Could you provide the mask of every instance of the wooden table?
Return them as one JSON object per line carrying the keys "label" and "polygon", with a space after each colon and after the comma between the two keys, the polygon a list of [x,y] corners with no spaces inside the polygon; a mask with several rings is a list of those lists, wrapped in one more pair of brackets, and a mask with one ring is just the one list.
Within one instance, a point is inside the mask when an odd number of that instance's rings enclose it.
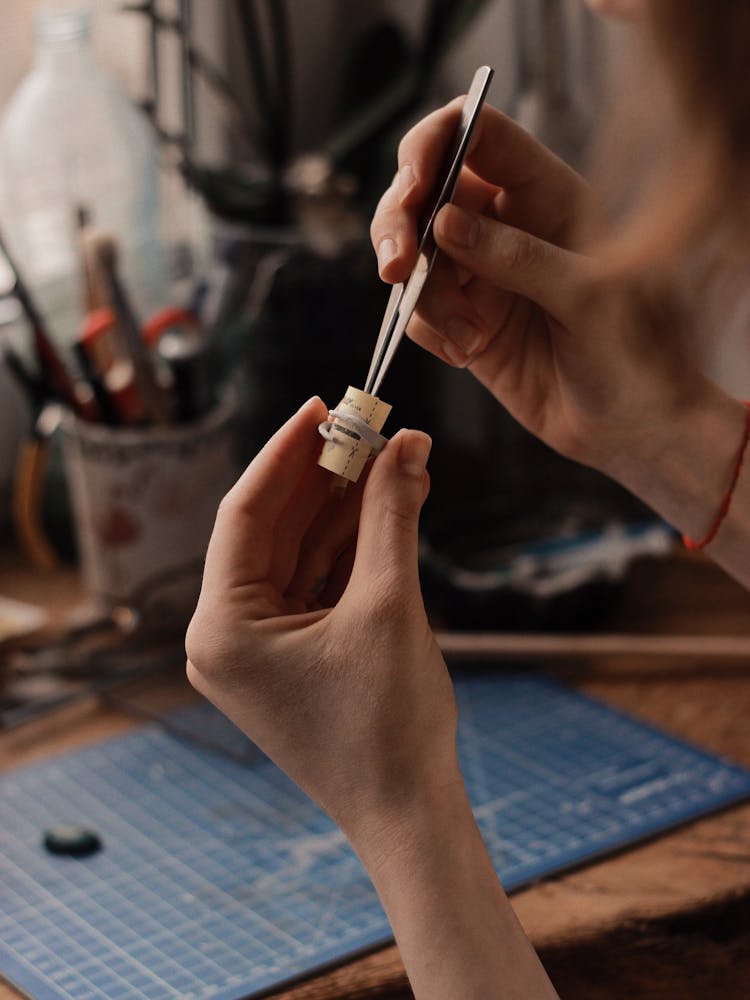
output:
{"label": "wooden table", "polygon": [[[583,1000],[649,998],[664,1000],[746,1000],[750,995],[750,803],[700,821],[651,842],[515,894],[514,905],[562,997]],[[679,735],[750,766],[750,663],[707,662],[691,658],[616,658],[561,665],[551,669],[584,690]],[[750,596],[700,558],[684,556],[662,565],[642,564],[633,575],[611,628],[675,633],[750,635]],[[90,701],[0,739],[0,766],[10,768],[122,731],[135,723],[127,716]],[[279,994],[285,1000],[405,998],[411,996],[396,949],[392,946]],[[0,593],[46,604],[59,613],[81,597],[69,572],[45,577],[20,570],[17,558],[0,555]],[[19,996],[11,987],[0,984],[0,1000]]]}

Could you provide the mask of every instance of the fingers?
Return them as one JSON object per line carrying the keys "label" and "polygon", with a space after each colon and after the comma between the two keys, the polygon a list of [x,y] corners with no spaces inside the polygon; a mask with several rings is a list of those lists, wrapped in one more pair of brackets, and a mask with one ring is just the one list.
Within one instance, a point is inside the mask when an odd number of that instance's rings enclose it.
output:
{"label": "fingers", "polygon": [[446,152],[455,134],[464,100],[462,96],[424,118],[401,139],[398,154],[398,169],[391,187],[384,193],[374,215],[370,231],[371,239],[378,258],[379,273],[383,280],[393,283],[405,280],[414,263],[417,245],[417,220],[437,194],[436,188],[442,171]]}
{"label": "fingers", "polygon": [[416,221],[412,214],[406,211],[400,202],[396,179],[392,185],[386,190],[381,198],[372,221],[370,232],[372,242],[377,254],[379,275],[384,281],[395,283],[406,279],[416,257],[417,243]]}
{"label": "fingers", "polygon": [[[567,180],[576,176],[573,171],[513,120],[490,105],[484,104],[476,123],[466,161],[475,173],[494,185],[509,189],[543,179],[548,182],[553,174],[562,172]],[[398,149],[399,185],[405,207],[413,207],[434,189],[448,148],[453,140],[466,96],[460,96],[418,122],[402,139]],[[412,183],[409,189],[401,179],[409,165]]]}
{"label": "fingers", "polygon": [[510,118],[491,106],[485,106],[478,122],[464,173],[472,173],[495,193],[487,196],[487,208],[482,210],[477,203],[456,197],[454,202],[499,218],[507,224],[517,226],[543,239],[567,246],[574,231],[582,226],[584,214],[586,218],[595,212],[594,198],[589,187],[582,177]]}
{"label": "fingers", "polygon": [[[439,175],[445,169],[443,165],[447,151],[454,137],[460,118],[465,99],[464,94],[454,99],[450,103],[426,116],[402,137],[398,151],[398,185],[400,200],[405,209],[413,209],[423,204],[424,200],[433,192],[439,179]],[[479,122],[475,128],[480,129]]]}
{"label": "fingers", "polygon": [[[415,261],[418,243],[417,215],[431,208],[430,196],[436,197],[435,192],[427,192],[423,206],[414,210],[406,207],[400,199],[399,186],[399,174],[382,196],[372,221],[370,231],[371,239],[377,254],[379,274],[384,281],[394,283],[407,280]],[[453,201],[470,209],[478,211],[491,210],[497,191],[469,171],[465,170],[460,175]]]}
{"label": "fingers", "polygon": [[274,529],[306,471],[314,462],[320,449],[320,439],[316,428],[328,413],[321,400],[316,397],[307,402],[266,444],[224,499],[220,506],[206,559],[203,585],[220,588],[227,584],[247,583],[267,577],[270,571],[274,547]]}
{"label": "fingers", "polygon": [[323,469],[327,482],[327,500],[311,523],[298,549],[295,570],[284,594],[287,600],[300,602],[303,606],[310,607],[323,600],[323,595],[331,583],[332,575],[341,555],[356,536],[359,521],[362,498],[369,472],[367,467],[358,484],[347,488],[343,495],[337,491],[332,494],[330,489],[331,475]]}
{"label": "fingers", "polygon": [[445,339],[434,329],[417,316],[413,316],[407,328],[407,336],[417,345],[452,367],[463,368],[468,365],[469,359],[461,354],[459,350]]}
{"label": "fingers", "polygon": [[590,267],[587,258],[559,248],[523,231],[453,205],[446,205],[437,216],[434,231],[437,245],[459,265],[470,270],[473,275],[496,286],[519,294],[535,302],[556,319],[565,324],[576,300],[576,294]]}
{"label": "fingers", "polygon": [[443,338],[442,350],[457,367],[463,365],[483,347],[487,338],[487,330],[474,308],[465,287],[460,286],[456,266],[445,254],[438,254],[427,284],[419,300],[417,311],[419,318]]}
{"label": "fingers", "polygon": [[509,190],[536,182],[552,184],[559,192],[579,177],[573,170],[511,118],[489,105],[484,105],[476,126],[471,147],[467,157],[467,164],[478,174],[491,183]]}
{"label": "fingers", "polygon": [[318,426],[327,416],[327,409],[319,397],[312,397],[271,438],[248,467],[227,496],[231,506],[241,512],[251,511],[258,521],[273,523],[291,498],[302,475],[308,468],[312,456],[317,454],[321,444],[317,430]]}
{"label": "fingers", "polygon": [[[491,106],[484,105],[477,122],[470,149],[454,201],[477,210],[496,199],[492,213],[544,239],[559,241],[570,227],[572,216],[579,216],[584,209],[593,210],[592,197],[585,180],[511,119]],[[462,96],[424,118],[403,137],[399,146],[397,172],[392,185],[384,195],[375,213],[371,227],[371,238],[378,257],[381,277],[388,282],[403,281],[413,265],[416,249],[418,220],[430,206],[445,160],[446,153],[454,137],[464,100]]]}
{"label": "fingers", "polygon": [[418,559],[418,525],[420,512],[427,494],[428,484],[426,465],[431,445],[431,439],[420,431],[402,430],[389,443],[374,464],[364,492],[355,560],[346,596],[358,597],[371,595],[378,586],[393,595],[394,589],[405,595],[419,594]]}
{"label": "fingers", "polygon": [[274,551],[269,578],[280,593],[284,593],[287,589],[298,565],[301,545],[311,526],[331,499],[331,474],[315,462],[302,477],[291,500],[276,522]]}

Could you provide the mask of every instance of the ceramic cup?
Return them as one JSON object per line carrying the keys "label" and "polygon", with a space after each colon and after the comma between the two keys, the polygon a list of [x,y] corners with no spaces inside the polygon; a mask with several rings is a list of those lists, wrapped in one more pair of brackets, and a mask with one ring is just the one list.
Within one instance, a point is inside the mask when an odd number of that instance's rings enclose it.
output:
{"label": "ceramic cup", "polygon": [[62,424],[64,466],[70,490],[83,577],[95,603],[105,611],[122,604],[152,613],[162,612],[177,623],[189,619],[199,592],[203,562],[218,504],[237,477],[237,468],[233,402],[227,400],[194,424],[143,428],[115,428],[68,418]]}

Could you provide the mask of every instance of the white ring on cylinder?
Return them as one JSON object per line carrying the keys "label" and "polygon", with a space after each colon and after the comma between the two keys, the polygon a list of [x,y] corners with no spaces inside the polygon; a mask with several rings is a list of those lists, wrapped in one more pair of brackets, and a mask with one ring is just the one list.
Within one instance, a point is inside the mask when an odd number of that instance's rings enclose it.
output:
{"label": "white ring on cylinder", "polygon": [[371,428],[363,419],[353,412],[335,410],[329,412],[329,420],[322,422],[319,426],[318,430],[322,437],[336,444],[346,444],[347,442],[340,437],[335,436],[334,431],[338,430],[355,440],[363,439],[372,450],[373,454],[378,454],[385,446],[388,439]]}

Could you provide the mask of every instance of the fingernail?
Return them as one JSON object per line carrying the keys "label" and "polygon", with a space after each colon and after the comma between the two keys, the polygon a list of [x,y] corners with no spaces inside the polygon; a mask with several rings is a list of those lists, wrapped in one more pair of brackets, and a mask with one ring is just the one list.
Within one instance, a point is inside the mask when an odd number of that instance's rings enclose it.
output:
{"label": "fingernail", "polygon": [[466,367],[469,362],[468,356],[449,340],[445,339],[442,343],[442,349],[445,354],[456,367]]}
{"label": "fingernail", "polygon": [[413,169],[410,164],[406,164],[401,167],[398,176],[398,181],[399,199],[402,204],[405,201],[414,189],[416,185],[416,180]]}
{"label": "fingernail", "polygon": [[299,408],[297,412],[301,412],[306,409],[312,406],[313,403],[319,404],[318,403],[322,402],[319,396],[315,395],[304,402]]}
{"label": "fingernail", "polygon": [[379,245],[377,253],[379,270],[382,272],[385,267],[397,256],[397,246],[393,239],[389,238],[384,238]]}
{"label": "fingernail", "polygon": [[450,241],[464,248],[471,249],[476,246],[479,238],[479,221],[477,217],[454,205],[447,205],[442,212],[442,228],[444,236]]}
{"label": "fingernail", "polygon": [[477,351],[482,341],[482,336],[474,325],[462,317],[455,317],[447,322],[445,329],[446,337],[466,355],[471,356]]}
{"label": "fingernail", "polygon": [[409,476],[422,477],[425,473],[427,462],[432,446],[432,441],[428,435],[420,432],[413,432],[405,436],[400,444],[399,457],[399,464],[402,472]]}

